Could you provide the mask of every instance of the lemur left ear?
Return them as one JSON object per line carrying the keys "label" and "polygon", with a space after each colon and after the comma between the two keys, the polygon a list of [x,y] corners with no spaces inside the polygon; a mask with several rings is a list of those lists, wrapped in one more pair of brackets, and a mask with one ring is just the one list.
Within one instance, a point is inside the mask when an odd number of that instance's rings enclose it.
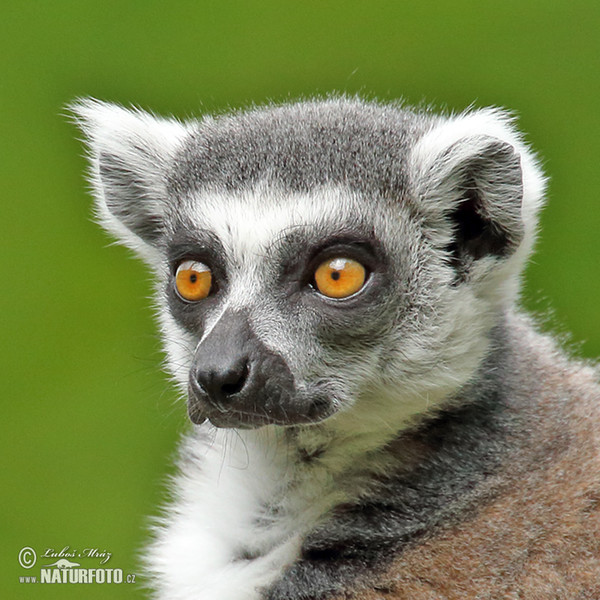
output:
{"label": "lemur left ear", "polygon": [[445,232],[443,239],[438,240],[446,249],[460,279],[464,278],[475,262],[485,257],[505,258],[511,256],[524,244],[528,252],[535,230],[535,215],[542,200],[544,180],[532,156],[512,127],[510,118],[496,110],[484,110],[459,116],[442,122],[420,139],[411,156],[413,192],[420,211],[425,214],[436,232]]}
{"label": "lemur left ear", "polygon": [[90,99],[75,102],[70,108],[77,123],[85,134],[89,152],[90,166],[90,177],[96,201],[96,212],[102,225],[126,244],[146,257],[160,239],[164,228],[164,216],[167,198],[166,172],[175,152],[187,133],[185,126],[174,120],[160,119],[139,110],[130,110],[119,106]]}

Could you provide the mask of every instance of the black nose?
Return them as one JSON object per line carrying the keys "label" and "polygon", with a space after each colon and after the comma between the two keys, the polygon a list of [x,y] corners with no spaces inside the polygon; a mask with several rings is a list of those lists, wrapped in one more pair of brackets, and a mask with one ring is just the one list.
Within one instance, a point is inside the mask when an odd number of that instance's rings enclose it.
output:
{"label": "black nose", "polygon": [[282,357],[271,350],[256,336],[246,315],[242,312],[227,310],[197,347],[192,361],[188,391],[188,412],[192,421],[200,425],[207,417],[216,427],[257,427],[269,423],[291,423],[289,412],[293,412],[294,380],[287,364]]}
{"label": "black nose", "polygon": [[228,364],[224,363],[203,369],[201,368],[195,373],[196,380],[200,387],[218,404],[225,405],[230,398],[236,394],[240,393],[244,388],[248,379],[250,369],[247,357],[237,357],[236,361]]}

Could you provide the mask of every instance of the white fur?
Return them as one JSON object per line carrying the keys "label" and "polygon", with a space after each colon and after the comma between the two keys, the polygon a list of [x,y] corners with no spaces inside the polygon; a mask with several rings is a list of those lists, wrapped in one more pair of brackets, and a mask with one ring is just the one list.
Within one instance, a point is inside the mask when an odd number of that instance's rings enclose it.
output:
{"label": "white fur", "polygon": [[[421,138],[412,150],[410,158],[413,185],[415,185],[417,194],[427,197],[431,189],[437,185],[437,178],[443,176],[443,156],[453,145],[462,140],[472,139],[473,144],[464,148],[466,157],[476,155],[479,149],[477,145],[486,136],[508,143],[514,148],[520,158],[523,182],[523,196],[521,208],[521,215],[525,231],[525,236],[516,252],[508,259],[503,267],[490,272],[485,261],[480,261],[479,270],[484,281],[486,290],[482,288],[481,293],[486,295],[488,300],[492,299],[496,305],[501,302],[507,305],[515,302],[519,289],[519,275],[527,258],[530,254],[535,240],[538,213],[543,204],[546,181],[534,155],[526,146],[520,134],[513,125],[513,119],[505,112],[495,108],[487,108],[479,110],[469,111],[446,118],[440,119],[440,123]],[[435,202],[435,196],[427,198],[431,204]],[[440,203],[444,201],[443,197],[438,199]],[[474,279],[479,275],[475,272]]]}
{"label": "white fur", "polygon": [[[83,99],[72,104],[70,108],[75,116],[76,122],[85,134],[90,152],[89,158],[90,162],[89,178],[96,201],[96,215],[100,224],[154,267],[161,259],[159,253],[133,233],[108,210],[105,195],[105,188],[100,178],[99,159],[104,154],[121,157],[136,174],[140,181],[145,181],[148,189],[153,193],[146,199],[153,203],[152,209],[159,215],[165,210],[160,201],[166,199],[166,183],[163,178],[164,168],[188,132],[189,127],[173,119],[159,118],[140,110],[126,109],[118,105],[101,102],[93,99]],[[148,156],[152,156],[153,160],[148,162]],[[139,152],[143,147],[144,153]]]}
{"label": "white fur", "polygon": [[[181,600],[195,597],[218,600],[252,600],[258,597],[258,591],[279,576],[282,570],[298,557],[301,538],[325,511],[343,499],[343,495],[331,481],[328,486],[328,473],[324,471],[320,477],[303,478],[302,473],[294,469],[280,432],[271,426],[258,431],[242,432],[215,430],[206,424],[200,428],[210,441],[201,440],[198,435],[186,441],[185,455],[195,457],[183,463],[181,475],[178,479],[176,504],[171,507],[148,558],[149,567],[154,576],[160,599]],[[278,508],[277,515],[264,514],[266,504]],[[259,556],[253,560],[243,559],[244,554]]]}

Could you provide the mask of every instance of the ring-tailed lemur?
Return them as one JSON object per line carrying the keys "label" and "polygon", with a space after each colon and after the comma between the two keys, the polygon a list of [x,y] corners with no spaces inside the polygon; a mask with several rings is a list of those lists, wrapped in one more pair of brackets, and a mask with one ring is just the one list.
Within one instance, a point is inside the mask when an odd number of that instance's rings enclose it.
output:
{"label": "ring-tailed lemur", "polygon": [[599,392],[594,367],[571,361],[516,308],[520,273],[531,248],[545,181],[532,155],[505,114],[492,108],[445,116],[343,97],[266,107],[184,123],[88,99],[73,107],[88,144],[99,221],[148,262],[156,274],[159,315],[171,372],[187,398],[188,413],[195,426],[183,442],[172,504],[166,510],[146,560],[158,598],[215,600],[538,599],[600,598],[600,527]]}

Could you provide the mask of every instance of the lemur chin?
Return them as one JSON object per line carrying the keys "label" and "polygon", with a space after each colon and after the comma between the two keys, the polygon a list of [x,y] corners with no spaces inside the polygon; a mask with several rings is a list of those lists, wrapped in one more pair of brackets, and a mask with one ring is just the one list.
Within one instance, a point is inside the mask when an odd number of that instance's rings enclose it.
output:
{"label": "lemur chin", "polygon": [[570,359],[518,309],[520,274],[532,247],[546,180],[508,115],[493,108],[446,116],[353,98],[338,97],[266,107],[183,122],[88,99],[71,107],[86,137],[98,219],[104,227],[143,258],[155,273],[158,312],[171,374],[186,397],[192,428],[183,441],[175,491],[146,554],[147,570],[160,600],[260,600],[600,599],[600,528],[599,391],[596,368]]}

